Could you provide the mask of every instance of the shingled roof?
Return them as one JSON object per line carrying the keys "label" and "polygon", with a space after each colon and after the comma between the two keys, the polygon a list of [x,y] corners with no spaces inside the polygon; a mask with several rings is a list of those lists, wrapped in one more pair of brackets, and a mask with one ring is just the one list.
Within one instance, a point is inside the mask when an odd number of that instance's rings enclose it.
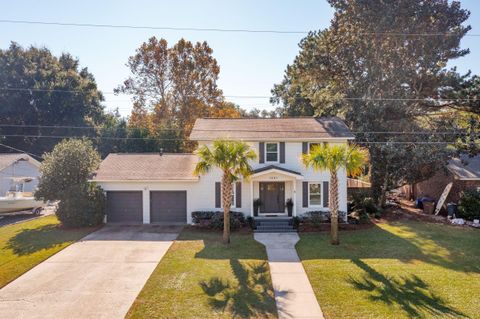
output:
{"label": "shingled roof", "polygon": [[36,160],[27,154],[23,153],[0,153],[0,170],[2,170],[15,162],[19,160],[23,160],[31,162],[34,165],[38,167],[40,166],[40,163]]}
{"label": "shingled roof", "polygon": [[467,156],[469,155],[462,154],[460,157],[452,158],[448,163],[447,167],[458,179],[463,180],[480,180],[480,155],[472,157]]}
{"label": "shingled roof", "polygon": [[193,154],[165,154],[153,153],[129,154],[111,153],[101,163],[99,168],[91,180],[96,181],[117,181],[121,180],[140,181],[180,181],[199,180],[193,173],[194,169],[199,158]]}
{"label": "shingled roof", "polygon": [[191,140],[209,141],[219,139],[260,140],[286,140],[291,139],[296,140],[329,139],[333,138],[348,139],[354,139],[353,135],[343,121],[336,117],[326,117],[322,118],[306,117],[299,117],[297,118],[263,118],[217,119],[211,118],[197,119],[190,135]]}

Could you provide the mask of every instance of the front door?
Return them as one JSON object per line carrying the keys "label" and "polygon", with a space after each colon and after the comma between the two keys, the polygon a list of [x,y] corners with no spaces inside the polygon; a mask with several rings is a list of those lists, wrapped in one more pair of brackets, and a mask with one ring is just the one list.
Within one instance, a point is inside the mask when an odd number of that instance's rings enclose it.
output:
{"label": "front door", "polygon": [[265,214],[270,214],[285,213],[285,182],[260,182],[260,198],[261,202],[260,213]]}

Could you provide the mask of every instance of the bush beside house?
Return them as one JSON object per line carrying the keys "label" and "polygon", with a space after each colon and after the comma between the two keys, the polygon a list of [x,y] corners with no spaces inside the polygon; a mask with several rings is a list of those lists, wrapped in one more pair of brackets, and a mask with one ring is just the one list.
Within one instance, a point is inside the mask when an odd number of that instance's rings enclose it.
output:
{"label": "bush beside house", "polygon": [[[223,230],[224,222],[224,211],[193,211],[192,214],[192,219],[193,223],[199,226],[213,229],[218,230]],[[232,211],[230,213],[230,226],[232,230],[238,230],[246,225],[246,220],[244,214],[240,212]]]}
{"label": "bush beside house", "polygon": [[100,224],[103,220],[105,212],[105,197],[102,190],[97,186],[88,182],[88,178],[92,175],[97,168],[100,162],[100,156],[90,141],[86,140],[71,139],[65,140],[56,145],[52,152],[45,154],[43,162],[40,169],[42,175],[39,181],[38,190],[35,194],[37,198],[42,200],[59,201],[58,208],[56,214],[61,223],[68,227],[77,227],[92,226]]}
{"label": "bush beside house", "polygon": [[462,193],[460,198],[458,207],[459,217],[469,220],[480,219],[480,192],[477,190],[467,190]]}

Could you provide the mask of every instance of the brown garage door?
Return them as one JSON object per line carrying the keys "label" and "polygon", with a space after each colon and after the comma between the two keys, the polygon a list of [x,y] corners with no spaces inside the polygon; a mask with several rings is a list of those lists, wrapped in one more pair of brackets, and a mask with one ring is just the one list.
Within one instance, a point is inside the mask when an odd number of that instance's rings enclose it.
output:
{"label": "brown garage door", "polygon": [[107,222],[132,223],[142,223],[143,221],[142,191],[108,191],[107,194]]}
{"label": "brown garage door", "polygon": [[186,191],[150,191],[150,221],[153,223],[157,222],[168,223],[186,223]]}

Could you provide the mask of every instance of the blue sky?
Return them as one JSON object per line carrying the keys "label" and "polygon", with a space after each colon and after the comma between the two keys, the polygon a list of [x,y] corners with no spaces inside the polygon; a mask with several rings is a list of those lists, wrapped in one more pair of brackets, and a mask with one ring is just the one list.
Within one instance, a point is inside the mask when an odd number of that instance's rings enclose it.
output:
{"label": "blue sky", "polygon": [[[214,56],[221,67],[219,85],[226,95],[252,95],[269,96],[273,84],[281,81],[286,65],[292,62],[298,51],[298,43],[303,36],[299,34],[256,34],[177,31],[110,29],[28,25],[1,24],[0,47],[5,49],[12,40],[24,46],[35,45],[47,47],[55,53],[68,52],[79,58],[82,66],[87,66],[94,75],[101,90],[109,93],[129,75],[125,63],[139,45],[153,35],[167,39],[172,45],[182,37],[191,41],[207,41],[214,51]],[[200,1],[108,0],[102,1],[84,0],[80,1],[38,0],[3,1],[0,19],[27,20],[101,24],[240,29],[313,30],[327,27],[334,12],[325,0],[310,1],[248,0],[236,1],[204,0]],[[471,48],[471,55],[453,62],[462,71],[472,70],[476,74],[480,73],[480,37],[465,37],[461,46]],[[472,12],[468,22],[473,28],[471,33],[480,34],[480,0],[464,0],[461,5]],[[106,94],[106,105],[109,109],[118,107],[122,115],[128,115],[131,104],[127,96],[117,96]],[[270,110],[274,108],[266,99],[230,99],[248,110],[254,107]]]}

